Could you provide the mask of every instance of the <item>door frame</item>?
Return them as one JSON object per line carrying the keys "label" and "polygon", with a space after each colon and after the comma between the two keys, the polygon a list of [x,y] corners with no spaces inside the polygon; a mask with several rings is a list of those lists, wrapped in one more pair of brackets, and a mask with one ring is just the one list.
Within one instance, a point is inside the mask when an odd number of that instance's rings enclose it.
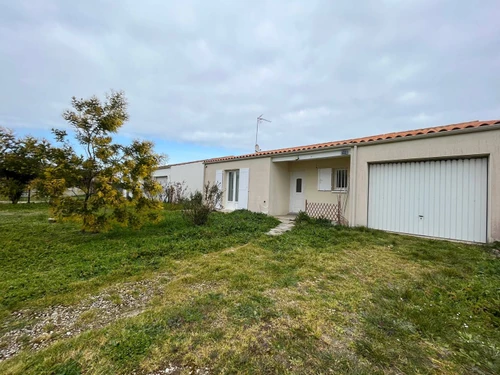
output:
{"label": "door frame", "polygon": [[[290,213],[297,213],[302,210],[303,212],[305,209],[305,171],[296,171],[290,173],[290,187],[289,210]],[[294,204],[296,196],[300,194],[301,198],[303,202],[302,204],[302,208],[298,210],[294,210],[295,205]],[[299,177],[302,180],[301,185],[301,193],[296,193],[296,181]]]}
{"label": "door frame", "polygon": [[[238,210],[239,186],[239,177],[240,169],[235,169],[233,170],[226,170],[225,173],[226,181],[225,208],[229,210]],[[234,176],[232,189],[233,195],[233,200],[229,202],[229,194],[230,190],[229,187],[230,179],[229,177],[230,173],[235,173]]]}

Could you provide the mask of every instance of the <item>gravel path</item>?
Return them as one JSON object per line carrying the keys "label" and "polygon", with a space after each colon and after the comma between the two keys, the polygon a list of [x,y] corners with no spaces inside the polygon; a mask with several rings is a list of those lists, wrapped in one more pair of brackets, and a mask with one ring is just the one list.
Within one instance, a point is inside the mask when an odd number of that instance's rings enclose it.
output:
{"label": "gravel path", "polygon": [[170,364],[163,369],[157,371],[146,374],[147,375],[179,375],[183,373],[185,374],[196,375],[209,375],[210,373],[208,368],[194,369],[190,369],[183,367],[179,367],[171,364]]}
{"label": "gravel path", "polygon": [[73,306],[53,306],[40,311],[24,310],[13,312],[0,328],[0,361],[10,358],[24,349],[29,348],[33,350],[39,350],[48,346],[55,341],[59,339],[72,337],[90,329],[101,328],[118,319],[138,315],[145,309],[152,297],[162,294],[161,281],[167,279],[167,275],[161,275],[153,279],[121,284],[119,287],[112,287]]}

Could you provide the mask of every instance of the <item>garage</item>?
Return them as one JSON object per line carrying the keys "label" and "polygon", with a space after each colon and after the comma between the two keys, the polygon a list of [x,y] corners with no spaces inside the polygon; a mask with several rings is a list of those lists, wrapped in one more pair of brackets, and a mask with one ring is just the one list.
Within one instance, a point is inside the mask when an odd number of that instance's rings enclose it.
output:
{"label": "garage", "polygon": [[368,227],[395,232],[450,239],[483,243],[487,241],[488,157],[419,161],[369,164],[368,193]]}

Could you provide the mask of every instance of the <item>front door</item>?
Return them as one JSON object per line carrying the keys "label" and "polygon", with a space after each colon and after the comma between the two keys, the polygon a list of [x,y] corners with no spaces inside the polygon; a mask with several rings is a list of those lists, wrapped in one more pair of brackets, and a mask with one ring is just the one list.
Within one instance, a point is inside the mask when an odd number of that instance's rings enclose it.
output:
{"label": "front door", "polygon": [[227,171],[227,175],[226,182],[227,180],[226,193],[227,191],[226,198],[226,203],[225,207],[229,210],[234,210],[238,209],[239,191],[239,170],[233,170],[231,171]]}
{"label": "front door", "polygon": [[297,213],[305,210],[305,200],[304,187],[305,189],[304,182],[304,172],[291,172],[290,191],[290,213]]}

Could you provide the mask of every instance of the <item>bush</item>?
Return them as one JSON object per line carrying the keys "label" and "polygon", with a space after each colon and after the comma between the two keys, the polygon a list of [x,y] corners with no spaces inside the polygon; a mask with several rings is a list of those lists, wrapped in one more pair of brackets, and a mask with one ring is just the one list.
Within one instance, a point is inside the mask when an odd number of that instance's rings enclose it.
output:
{"label": "bush", "polygon": [[186,193],[187,187],[184,181],[182,182],[167,182],[166,184],[162,184],[162,192],[160,193],[158,198],[165,203],[178,204],[182,204],[186,197]]}
{"label": "bush", "polygon": [[315,224],[320,225],[327,226],[331,226],[333,221],[325,217],[321,216],[320,217],[313,219]]}
{"label": "bush", "polygon": [[195,225],[204,225],[208,220],[209,215],[211,211],[208,206],[204,204],[203,199],[202,193],[198,191],[193,194],[193,192],[188,199],[184,201],[184,209],[183,213],[185,218],[189,221]]}
{"label": "bush", "polygon": [[297,224],[306,223],[310,223],[312,219],[311,218],[305,211],[299,211],[299,212],[296,217],[295,220]]}
{"label": "bush", "polygon": [[195,225],[203,225],[207,223],[210,213],[214,211],[219,207],[222,207],[220,203],[222,199],[222,191],[218,185],[208,183],[204,186],[203,193],[197,191],[191,194],[189,198],[184,201],[184,209],[183,214],[186,219]]}
{"label": "bush", "polygon": [[211,210],[209,211],[214,211],[218,209],[222,209],[222,198],[223,192],[218,184],[212,184],[208,183],[204,185],[203,200],[204,204]]}
{"label": "bush", "polygon": [[313,224],[317,225],[330,226],[332,225],[332,221],[329,219],[322,216],[318,218],[313,218],[309,216],[306,212],[302,211],[300,211],[297,215],[296,219],[295,220],[297,224]]}
{"label": "bush", "polygon": [[184,209],[184,205],[181,203],[163,203],[163,207],[165,211],[180,211]]}

